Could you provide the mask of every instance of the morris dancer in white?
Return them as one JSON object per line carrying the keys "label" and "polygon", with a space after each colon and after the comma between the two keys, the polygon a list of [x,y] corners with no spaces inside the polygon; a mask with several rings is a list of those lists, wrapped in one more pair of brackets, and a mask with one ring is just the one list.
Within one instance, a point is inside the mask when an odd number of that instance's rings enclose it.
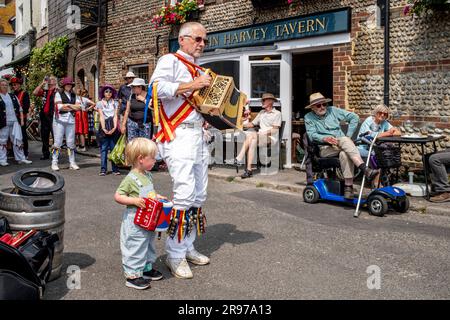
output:
{"label": "morris dancer in white", "polygon": [[7,151],[6,149],[8,138],[10,138],[13,146],[14,157],[19,164],[31,164],[32,161],[27,160],[24,154],[22,138],[21,124],[23,124],[23,111],[18,99],[14,94],[8,92],[8,81],[1,79],[0,82],[0,166],[8,166],[7,157]]}
{"label": "morris dancer in white", "polygon": [[59,170],[58,164],[60,149],[62,145],[64,136],[66,137],[67,150],[70,164],[69,168],[73,170],[80,170],[75,161],[75,112],[81,109],[81,99],[72,91],[75,84],[71,77],[67,77],[62,80],[61,86],[63,89],[55,94],[55,108],[53,124],[54,143],[52,153],[52,163],[51,167],[54,172]]}
{"label": "morris dancer in white", "polygon": [[[193,245],[197,234],[204,233],[206,220],[201,208],[206,199],[207,193],[209,152],[203,137],[202,127],[204,119],[187,100],[195,91],[211,85],[211,77],[207,75],[200,75],[198,70],[195,66],[196,59],[200,57],[207,43],[206,30],[200,23],[190,22],[181,26],[178,38],[180,49],[176,54],[168,54],[160,58],[150,82],[153,83],[153,95],[154,117],[155,124],[161,123],[160,131],[156,134],[156,138],[161,156],[167,164],[169,172],[173,180],[174,206],[172,222],[169,229],[169,236],[166,242],[167,259],[166,264],[175,277],[187,279],[194,277],[187,261],[197,265],[204,265],[209,263],[210,259],[196,251]],[[160,106],[155,102],[161,100]]]}

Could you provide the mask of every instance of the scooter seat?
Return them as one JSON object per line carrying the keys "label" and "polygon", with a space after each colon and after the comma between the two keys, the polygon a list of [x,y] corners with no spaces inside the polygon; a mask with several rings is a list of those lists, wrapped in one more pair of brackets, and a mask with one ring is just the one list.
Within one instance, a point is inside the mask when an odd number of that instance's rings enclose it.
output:
{"label": "scooter seat", "polygon": [[322,158],[317,158],[317,162],[320,168],[325,169],[338,168],[340,167],[340,163],[339,158],[333,157],[320,157]]}

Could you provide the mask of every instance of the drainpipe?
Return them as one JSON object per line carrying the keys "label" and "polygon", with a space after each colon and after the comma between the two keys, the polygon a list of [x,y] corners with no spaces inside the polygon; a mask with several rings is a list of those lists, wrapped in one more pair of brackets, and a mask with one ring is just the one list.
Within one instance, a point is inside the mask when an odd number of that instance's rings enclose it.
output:
{"label": "drainpipe", "polygon": [[30,9],[30,29],[33,29],[34,25],[33,27],[33,7],[32,0],[29,1]]}
{"label": "drainpipe", "polygon": [[385,17],[384,42],[384,104],[389,107],[389,97],[390,89],[389,85],[390,79],[390,70],[389,72],[390,64],[390,49],[389,45],[390,41],[390,31],[389,14],[390,2],[389,0],[385,0]]}

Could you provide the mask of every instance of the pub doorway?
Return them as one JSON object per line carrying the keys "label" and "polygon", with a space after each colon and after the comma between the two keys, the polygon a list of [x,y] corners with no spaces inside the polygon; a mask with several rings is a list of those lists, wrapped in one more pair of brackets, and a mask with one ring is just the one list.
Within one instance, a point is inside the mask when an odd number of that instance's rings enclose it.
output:
{"label": "pub doorway", "polygon": [[332,50],[327,50],[325,51],[320,51],[297,54],[293,54],[292,65],[293,89],[293,103],[292,107],[293,115],[293,120],[298,120],[303,119],[304,116],[309,110],[304,107],[309,104],[309,95],[315,92],[321,92],[326,98],[333,98],[333,54]]}

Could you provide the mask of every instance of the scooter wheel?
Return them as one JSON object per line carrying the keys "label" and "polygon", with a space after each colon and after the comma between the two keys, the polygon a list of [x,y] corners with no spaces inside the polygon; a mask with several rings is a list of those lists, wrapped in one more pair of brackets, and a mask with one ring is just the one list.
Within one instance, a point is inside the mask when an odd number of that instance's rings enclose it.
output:
{"label": "scooter wheel", "polygon": [[380,216],[380,217],[387,213],[387,212],[389,208],[386,199],[379,195],[375,195],[369,199],[367,204],[369,212],[371,215]]}
{"label": "scooter wheel", "polygon": [[393,209],[398,212],[401,213],[405,213],[409,210],[410,204],[409,199],[410,198],[406,197],[405,198],[401,200],[396,202],[397,203],[392,204]]}
{"label": "scooter wheel", "polygon": [[320,198],[320,196],[316,188],[312,186],[306,186],[303,193],[303,198],[306,203],[310,203],[313,204],[318,202]]}

